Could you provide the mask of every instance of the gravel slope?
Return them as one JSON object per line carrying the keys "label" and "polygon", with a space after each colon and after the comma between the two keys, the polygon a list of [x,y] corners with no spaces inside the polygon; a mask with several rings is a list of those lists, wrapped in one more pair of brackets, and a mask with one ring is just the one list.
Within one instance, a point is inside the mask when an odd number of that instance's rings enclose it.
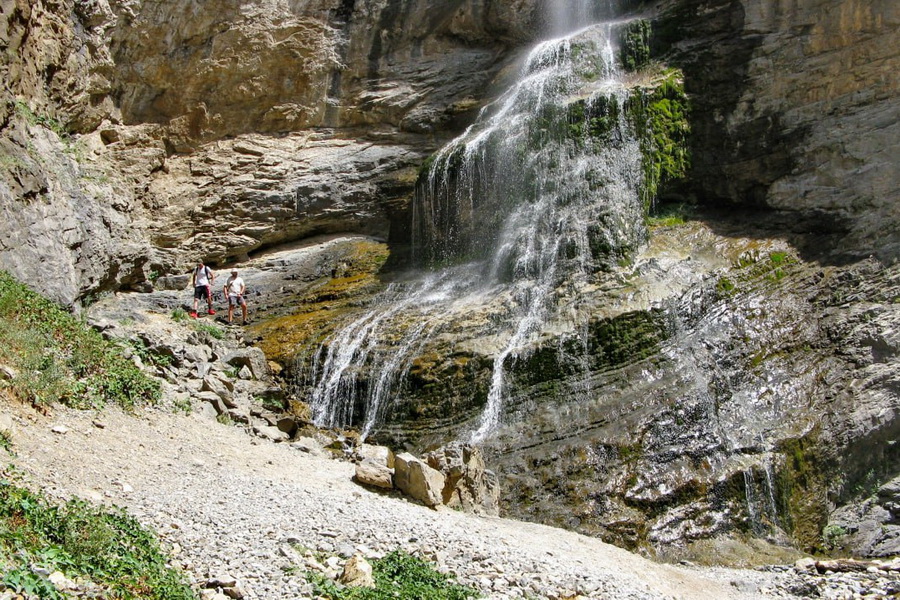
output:
{"label": "gravel slope", "polygon": [[[477,517],[448,510],[434,511],[391,495],[372,493],[351,482],[353,465],[251,437],[239,429],[196,417],[151,410],[132,417],[113,409],[99,414],[59,409],[47,418],[24,408],[7,406],[5,412],[14,412],[13,440],[17,456],[14,461],[32,482],[60,496],[77,495],[123,506],[159,531],[165,541],[175,546],[176,560],[199,585],[211,578],[235,578],[247,599],[309,598],[311,593],[303,574],[311,560],[303,557],[303,548],[335,555],[357,552],[376,557],[396,548],[423,553],[465,583],[478,587],[490,598],[627,598],[642,599],[681,598],[712,599],[768,597],[776,588],[771,573],[736,570],[687,569],[654,563],[595,539],[544,526],[503,519]],[[330,560],[325,568],[340,569],[339,559]]]}

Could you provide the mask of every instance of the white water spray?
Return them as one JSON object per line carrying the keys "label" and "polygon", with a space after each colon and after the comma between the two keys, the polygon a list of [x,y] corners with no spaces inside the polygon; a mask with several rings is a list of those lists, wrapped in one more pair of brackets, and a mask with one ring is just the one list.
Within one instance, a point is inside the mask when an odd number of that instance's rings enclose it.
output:
{"label": "white water spray", "polygon": [[[475,124],[436,154],[426,176],[421,178],[413,208],[413,252],[432,265],[451,263],[410,284],[391,287],[376,300],[372,308],[325,343],[312,369],[311,402],[315,423],[332,427],[361,426],[364,437],[376,429],[399,394],[413,360],[431,340],[468,315],[490,304],[500,345],[496,352],[484,409],[469,437],[481,442],[499,426],[504,403],[510,394],[510,368],[540,342],[550,322],[558,318],[559,301],[590,281],[595,269],[614,260],[643,235],[639,143],[626,121],[624,107],[628,94],[616,69],[613,25],[601,24],[539,44],[526,58],[518,81],[496,101],[484,109]],[[572,13],[554,2],[553,23],[563,29],[588,22],[589,3],[576,2]],[[568,310],[578,312],[570,300]]]}

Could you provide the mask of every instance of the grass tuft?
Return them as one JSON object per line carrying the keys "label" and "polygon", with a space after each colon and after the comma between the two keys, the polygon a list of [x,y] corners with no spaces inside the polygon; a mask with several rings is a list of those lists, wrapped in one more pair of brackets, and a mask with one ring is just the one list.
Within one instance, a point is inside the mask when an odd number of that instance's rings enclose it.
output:
{"label": "grass tuft", "polygon": [[319,573],[310,573],[307,578],[315,587],[315,594],[335,600],[464,600],[481,597],[474,589],[454,583],[450,576],[439,573],[428,562],[401,551],[394,551],[383,558],[373,561],[373,574],[376,584],[375,588],[342,587]]}

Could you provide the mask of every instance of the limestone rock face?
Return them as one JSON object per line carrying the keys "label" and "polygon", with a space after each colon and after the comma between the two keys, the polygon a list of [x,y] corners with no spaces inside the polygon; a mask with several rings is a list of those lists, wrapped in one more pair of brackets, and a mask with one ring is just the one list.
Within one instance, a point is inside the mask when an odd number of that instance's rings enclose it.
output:
{"label": "limestone rock face", "polygon": [[53,3],[41,1],[0,3],[0,41],[8,50],[0,59],[5,84],[0,93],[1,148],[0,207],[5,217],[0,229],[0,265],[67,304],[101,290],[124,287],[144,289],[157,278],[181,274],[198,255],[214,262],[243,257],[252,250],[321,233],[351,231],[389,237],[391,220],[404,209],[422,159],[465,123],[480,105],[489,83],[510,58],[509,50],[532,37],[536,1],[465,0],[447,3],[339,2],[324,0],[296,3],[273,0],[257,3],[220,0],[198,7],[176,2],[69,0]]}
{"label": "limestone rock face", "polygon": [[897,521],[900,516],[900,478],[895,478],[886,484],[877,488],[872,496],[859,503],[843,507],[832,514],[825,530],[826,540],[830,545],[841,550],[861,553],[866,556],[883,557],[895,556],[900,553],[900,526]]}
{"label": "limestone rock face", "polygon": [[361,587],[374,588],[375,584],[372,566],[365,558],[358,554],[350,558],[345,564],[340,578],[340,582],[351,587]]}
{"label": "limestone rock face", "polygon": [[483,454],[477,446],[458,442],[427,454],[428,465],[445,475],[445,484],[442,492],[443,503],[451,508],[457,508],[464,511],[497,516],[499,512],[500,487],[497,476],[491,471],[486,469]]}
{"label": "limestone rock face", "polygon": [[[212,261],[227,261],[268,246],[333,231],[353,231],[403,241],[409,219],[406,210],[419,163],[442,142],[469,122],[520,49],[540,34],[543,19],[537,0],[460,0],[416,3],[318,0],[304,2],[219,0],[197,7],[175,2],[76,0],[20,2],[0,2],[0,41],[8,50],[0,59],[5,85],[1,92],[0,174],[0,265],[66,303],[112,287],[143,289],[154,279],[182,273],[198,254]],[[894,256],[900,247],[892,231],[900,186],[892,158],[897,150],[897,6],[888,0],[871,3],[807,0],[786,10],[777,3],[660,0],[654,23],[658,55],[685,68],[685,82],[694,102],[694,170],[688,192],[715,202],[723,201],[797,211],[811,218],[794,226],[834,232],[828,243],[838,254]]]}
{"label": "limestone rock face", "polygon": [[806,0],[796,3],[678,0],[666,2],[655,26],[660,44],[668,49],[669,58],[685,67],[685,85],[694,103],[693,140],[694,181],[702,195],[725,201],[795,211],[813,219],[812,224],[795,223],[797,228],[840,232],[833,249],[857,255],[897,256],[900,246],[896,228],[900,203],[900,175],[895,158],[900,150],[900,104],[897,99],[900,82],[900,6],[891,0],[837,2],[830,0]]}
{"label": "limestone rock face", "polygon": [[355,480],[362,484],[385,489],[393,489],[393,483],[392,477],[393,470],[380,463],[370,460],[365,460],[356,466],[355,473]]}

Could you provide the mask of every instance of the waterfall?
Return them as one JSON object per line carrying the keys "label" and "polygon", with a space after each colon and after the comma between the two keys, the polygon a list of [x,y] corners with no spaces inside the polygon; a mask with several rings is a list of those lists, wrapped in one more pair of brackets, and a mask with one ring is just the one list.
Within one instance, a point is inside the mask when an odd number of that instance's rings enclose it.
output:
{"label": "waterfall", "polygon": [[[775,495],[773,468],[774,455],[767,453],[762,457],[763,461],[761,465],[751,466],[743,468],[743,474],[747,512],[751,528],[757,534],[765,533],[769,528],[781,526]],[[762,479],[758,482],[754,469],[761,470]],[[760,484],[763,489],[759,489]]]}
{"label": "waterfall", "polygon": [[[642,240],[645,234],[639,189],[642,182],[640,145],[624,113],[629,94],[616,66],[615,23],[602,23],[537,44],[525,59],[517,82],[486,108],[464,133],[437,152],[419,181],[412,209],[413,250],[426,273],[392,286],[375,300],[370,310],[326,340],[309,371],[310,402],[316,424],[334,427],[360,425],[364,437],[374,430],[401,389],[412,362],[428,343],[480,309],[490,316],[492,335],[497,341],[484,411],[469,436],[480,442],[497,428],[509,390],[508,369],[540,341],[554,321],[573,330],[583,329],[584,316],[578,317],[577,294],[597,271],[615,264]],[[587,23],[593,9],[589,2],[550,2],[552,27],[566,29]]]}

